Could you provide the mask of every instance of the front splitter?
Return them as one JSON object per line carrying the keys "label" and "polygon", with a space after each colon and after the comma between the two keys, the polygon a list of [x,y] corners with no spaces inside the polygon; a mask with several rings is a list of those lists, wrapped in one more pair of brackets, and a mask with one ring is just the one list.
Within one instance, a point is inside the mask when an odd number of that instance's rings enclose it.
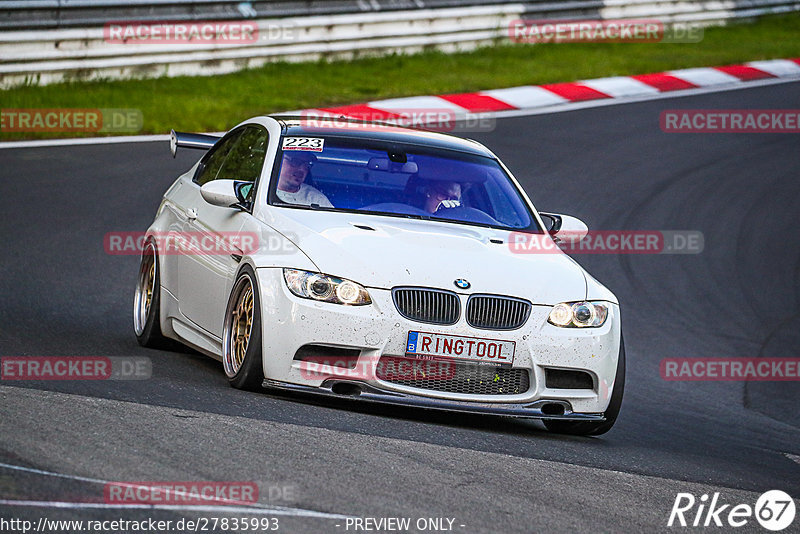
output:
{"label": "front splitter", "polygon": [[[569,402],[561,400],[540,400],[530,403],[485,403],[439,399],[380,389],[370,384],[354,381],[332,379],[324,382],[318,387],[294,384],[267,379],[261,384],[266,388],[289,392],[304,393],[325,397],[340,399],[349,399],[372,403],[386,404],[436,410],[488,415],[496,415],[520,418],[583,421],[605,421],[603,413],[574,413]],[[354,393],[334,393],[334,387],[343,387]],[[563,413],[552,413],[553,410],[563,410]],[[356,395],[356,387],[361,391]]]}

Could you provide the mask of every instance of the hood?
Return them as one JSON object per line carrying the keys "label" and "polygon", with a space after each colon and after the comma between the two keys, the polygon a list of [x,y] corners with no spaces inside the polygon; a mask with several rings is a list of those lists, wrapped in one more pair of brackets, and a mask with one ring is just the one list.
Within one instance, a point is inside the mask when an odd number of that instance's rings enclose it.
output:
{"label": "hood", "polygon": [[[352,280],[370,288],[388,289],[406,285],[440,288],[464,294],[491,293],[525,298],[536,304],[550,304],[585,299],[587,281],[581,267],[563,253],[529,254],[514,253],[508,245],[509,231],[438,222],[363,214],[339,213],[285,208],[274,214],[276,226],[300,248],[323,273]],[[457,288],[453,282],[463,277],[472,285],[467,290]],[[501,240],[501,245],[489,240]]]}

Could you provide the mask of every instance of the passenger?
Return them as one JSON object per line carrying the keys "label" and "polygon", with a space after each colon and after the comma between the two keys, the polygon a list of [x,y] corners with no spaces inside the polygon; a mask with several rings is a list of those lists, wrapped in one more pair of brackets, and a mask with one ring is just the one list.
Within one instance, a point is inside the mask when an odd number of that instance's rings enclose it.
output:
{"label": "passenger", "polygon": [[316,188],[304,182],[309,176],[311,167],[317,159],[315,155],[305,152],[285,152],[284,154],[276,191],[278,198],[282,201],[290,204],[307,205],[315,204],[321,207],[333,208],[333,206],[326,196]]}
{"label": "passenger", "polygon": [[425,193],[424,210],[430,213],[435,213],[442,207],[448,208],[457,207],[461,205],[462,188],[460,182],[448,181],[430,181],[424,188]]}

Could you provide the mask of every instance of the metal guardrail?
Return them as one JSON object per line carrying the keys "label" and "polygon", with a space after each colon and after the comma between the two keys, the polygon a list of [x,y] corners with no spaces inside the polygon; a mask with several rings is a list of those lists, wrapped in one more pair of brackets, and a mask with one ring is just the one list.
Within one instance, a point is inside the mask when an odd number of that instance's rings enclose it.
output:
{"label": "metal guardrail", "polygon": [[[19,30],[30,29],[88,27],[100,25],[110,20],[118,21],[169,20],[173,21],[255,19],[332,15],[341,14],[389,12],[407,10],[450,8],[509,4],[508,0],[306,0],[270,1],[214,0],[0,0],[0,29]],[[568,0],[528,0],[528,4],[591,4],[602,5],[602,0],[575,2]]]}
{"label": "metal guardrail", "polygon": [[[396,52],[409,53],[434,48],[446,51],[466,50],[509,39],[508,26],[515,19],[617,19],[656,18],[665,24],[688,23],[703,25],[724,23],[729,20],[800,10],[800,0],[542,0],[513,3],[493,0],[446,0],[272,1],[204,0],[195,1],[165,0],[0,0],[0,17],[6,24],[9,12],[21,18],[16,29],[0,31],[0,89],[23,84],[46,84],[71,80],[217,74],[258,67],[270,61],[294,61],[347,58]],[[108,21],[193,21],[210,20],[250,20],[259,27],[259,39],[251,43],[113,43],[104,36],[103,24]],[[44,17],[33,23],[30,14],[53,13],[57,21]],[[266,16],[281,8],[282,17]],[[255,12],[256,18],[244,17]]]}

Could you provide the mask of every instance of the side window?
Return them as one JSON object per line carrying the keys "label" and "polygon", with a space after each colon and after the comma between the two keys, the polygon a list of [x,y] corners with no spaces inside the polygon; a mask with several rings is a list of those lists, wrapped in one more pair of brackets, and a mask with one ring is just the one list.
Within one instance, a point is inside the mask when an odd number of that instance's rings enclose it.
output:
{"label": "side window", "polygon": [[215,179],[222,179],[255,182],[260,175],[266,154],[268,135],[266,129],[256,126],[247,126],[239,137],[234,147],[230,150],[229,154],[218,173]]}
{"label": "side window", "polygon": [[194,181],[201,186],[208,182],[216,179],[221,167],[238,139],[242,134],[243,130],[239,130],[229,137],[223,140],[213,147],[204,159],[199,173],[195,176]]}

